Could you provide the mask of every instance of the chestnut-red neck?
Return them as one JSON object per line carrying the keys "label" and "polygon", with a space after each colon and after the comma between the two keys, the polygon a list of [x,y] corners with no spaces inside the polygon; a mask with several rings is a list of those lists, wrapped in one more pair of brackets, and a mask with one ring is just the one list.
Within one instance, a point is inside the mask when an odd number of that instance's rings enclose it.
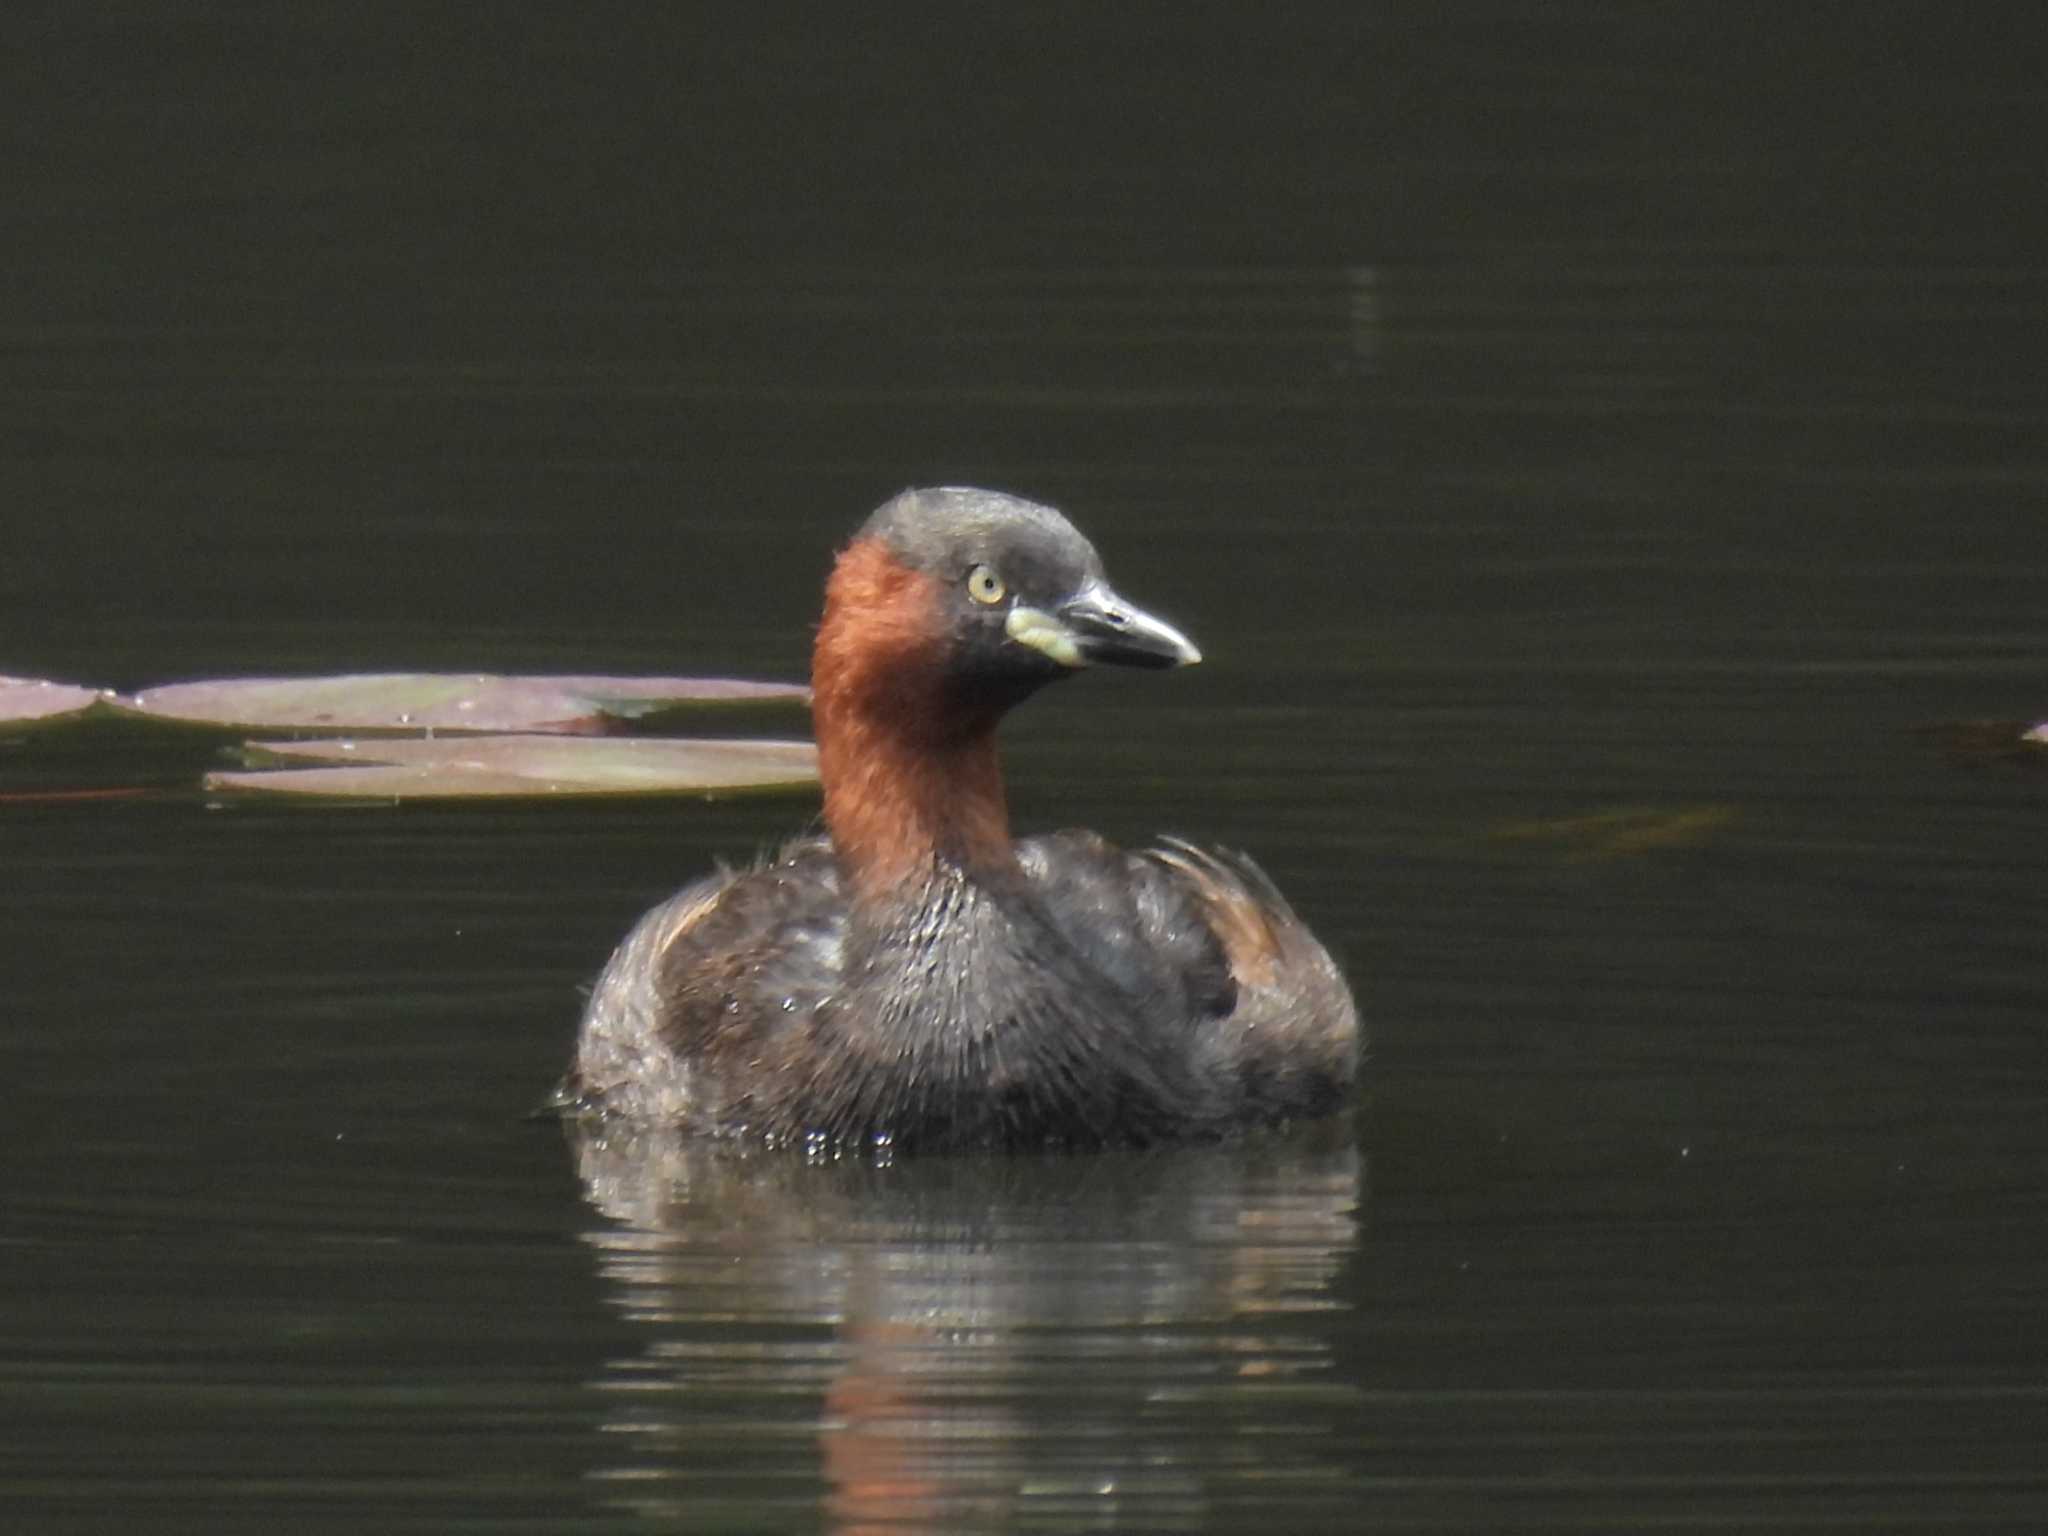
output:
{"label": "chestnut-red neck", "polygon": [[863,539],[843,551],[827,584],[826,602],[813,656],[813,709],[827,824],[840,864],[858,897],[876,899],[916,887],[942,859],[982,870],[1015,865],[994,730],[1000,713],[965,697],[947,668],[948,636],[938,580],[901,564],[879,540]]}

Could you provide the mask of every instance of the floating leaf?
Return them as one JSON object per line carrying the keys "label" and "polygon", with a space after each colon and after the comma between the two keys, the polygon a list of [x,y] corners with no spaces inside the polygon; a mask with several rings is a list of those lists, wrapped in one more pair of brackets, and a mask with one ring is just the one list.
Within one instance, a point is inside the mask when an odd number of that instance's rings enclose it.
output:
{"label": "floating leaf", "polygon": [[1553,845],[1562,849],[1572,861],[1618,858],[1702,844],[1723,832],[1738,819],[1734,808],[1726,805],[1705,804],[1670,808],[1626,807],[1567,817],[1505,823],[1491,829],[1496,841]]}
{"label": "floating leaf", "polygon": [[37,679],[24,679],[0,676],[0,724],[22,724],[48,721],[83,712],[108,695],[102,690]]}
{"label": "floating leaf", "polygon": [[114,702],[123,711],[148,718],[239,729],[416,732],[420,731],[600,733],[614,723],[687,704],[804,700],[809,692],[798,684],[706,679],[396,673],[297,678],[255,678],[202,681],[152,688]]}
{"label": "floating leaf", "polygon": [[217,772],[207,776],[204,787],[216,792],[381,800],[580,795],[636,795],[797,789],[817,779],[816,750],[809,742],[772,740],[568,739],[554,735],[503,735],[474,737],[252,742],[243,748],[248,762],[286,764],[271,770]]}
{"label": "floating leaf", "polygon": [[798,683],[712,678],[615,677],[596,675],[563,675],[544,678],[506,680],[543,682],[590,700],[608,719],[646,723],[656,716],[707,705],[769,703],[809,703],[810,689]]}

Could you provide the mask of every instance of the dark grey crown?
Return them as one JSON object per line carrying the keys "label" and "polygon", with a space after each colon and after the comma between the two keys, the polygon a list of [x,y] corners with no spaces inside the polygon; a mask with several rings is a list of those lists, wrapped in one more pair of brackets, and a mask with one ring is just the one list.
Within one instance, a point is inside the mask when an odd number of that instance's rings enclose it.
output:
{"label": "dark grey crown", "polygon": [[878,508],[860,528],[857,538],[879,538],[896,558],[912,568],[953,580],[978,564],[993,564],[1011,584],[1066,594],[1102,575],[1101,561],[1091,543],[1056,509],[1001,492],[965,487],[909,489]]}

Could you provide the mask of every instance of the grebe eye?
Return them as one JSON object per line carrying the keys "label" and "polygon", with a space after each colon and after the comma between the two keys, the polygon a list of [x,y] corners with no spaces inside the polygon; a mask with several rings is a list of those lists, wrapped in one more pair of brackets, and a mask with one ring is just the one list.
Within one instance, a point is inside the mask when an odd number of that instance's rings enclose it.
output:
{"label": "grebe eye", "polygon": [[988,564],[977,564],[969,573],[967,579],[967,589],[970,596],[979,604],[992,605],[1002,601],[1006,594],[1006,588],[1002,579]]}

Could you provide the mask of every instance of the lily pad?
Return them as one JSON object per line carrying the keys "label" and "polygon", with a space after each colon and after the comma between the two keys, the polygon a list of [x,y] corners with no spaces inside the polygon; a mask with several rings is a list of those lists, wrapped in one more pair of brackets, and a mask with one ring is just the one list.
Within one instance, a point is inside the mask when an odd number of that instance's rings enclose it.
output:
{"label": "lily pad", "polygon": [[1554,847],[1572,862],[1632,857],[1701,845],[1721,835],[1738,820],[1734,806],[1713,803],[1670,807],[1623,807],[1564,817],[1503,823],[1491,829],[1494,841]]}
{"label": "lily pad", "polygon": [[564,739],[556,734],[516,734],[474,737],[251,742],[243,749],[248,762],[281,767],[209,773],[204,787],[217,793],[381,800],[674,794],[799,789],[817,782],[816,751],[810,742],[781,740]]}
{"label": "lily pad", "polygon": [[102,690],[38,679],[28,679],[0,676],[0,725],[39,723],[81,713],[109,695]]}
{"label": "lily pad", "polygon": [[727,679],[396,673],[296,678],[242,678],[166,685],[113,701],[122,711],[147,718],[234,729],[395,732],[536,732],[598,735],[618,724],[688,704],[805,700],[809,691],[798,684]]}

